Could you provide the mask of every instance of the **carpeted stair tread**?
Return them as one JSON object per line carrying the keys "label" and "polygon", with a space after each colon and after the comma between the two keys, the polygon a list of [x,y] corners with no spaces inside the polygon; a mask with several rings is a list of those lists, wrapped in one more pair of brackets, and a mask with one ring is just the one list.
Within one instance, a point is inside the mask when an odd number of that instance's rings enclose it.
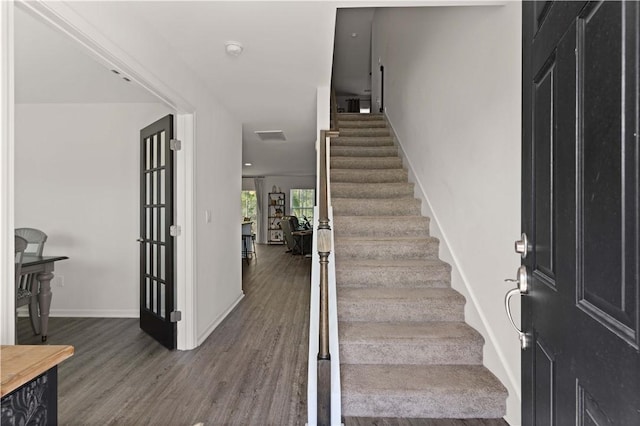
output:
{"label": "carpeted stair tread", "polygon": [[340,135],[338,139],[342,138],[353,137],[370,137],[381,136],[390,137],[390,131],[385,127],[381,128],[377,128],[340,128]]}
{"label": "carpeted stair tread", "polygon": [[338,237],[346,237],[350,236],[357,237],[424,237],[429,235],[429,230],[430,218],[422,216],[355,216],[335,215],[334,213],[333,224],[334,234]]}
{"label": "carpeted stair tread", "polygon": [[482,364],[482,347],[484,340],[478,332],[463,322],[433,322],[344,322],[340,324],[339,334],[340,338],[340,354],[341,362],[348,364]]}
{"label": "carpeted stair tread", "polygon": [[333,146],[332,144],[330,151],[331,158],[342,157],[381,157],[398,156],[398,148],[394,146]]}
{"label": "carpeted stair tread", "polygon": [[345,364],[341,366],[342,386],[342,415],[347,416],[445,418],[498,418],[505,415],[507,391],[496,377],[481,365],[389,365]]}
{"label": "carpeted stair tread", "polygon": [[331,147],[332,151],[336,147],[356,147],[360,148],[373,147],[393,147],[394,145],[393,139],[387,135],[358,135],[348,136],[344,135],[339,137],[335,137],[331,139]]}
{"label": "carpeted stair tread", "polygon": [[386,122],[383,120],[338,120],[340,129],[351,128],[386,128]]}
{"label": "carpeted stair tread", "polygon": [[331,168],[342,169],[386,169],[403,168],[402,160],[396,156],[394,157],[334,157],[331,161]]}
{"label": "carpeted stair tread", "polygon": [[382,183],[374,184],[360,183],[334,182],[331,186],[331,195],[333,200],[340,198],[398,198],[413,197],[414,191],[414,184],[399,182]]}
{"label": "carpeted stair tread", "polygon": [[353,169],[331,169],[330,174],[331,183],[335,182],[370,183],[380,183],[401,182],[406,183],[408,180],[408,173],[405,169],[396,169],[365,170]]}
{"label": "carpeted stair tread", "polygon": [[414,260],[400,259],[396,260],[390,259],[356,259],[350,260],[342,259],[336,266],[336,281],[338,287],[364,287],[372,288],[379,287],[402,288],[446,288],[450,287],[451,266],[439,259],[422,259]]}
{"label": "carpeted stair tread", "polygon": [[335,255],[337,260],[354,259],[432,259],[437,258],[439,247],[439,239],[432,237],[425,237],[421,238],[411,237],[341,237],[336,236],[335,241]]}
{"label": "carpeted stair tread", "polygon": [[332,138],[330,170],[334,239],[342,387],[342,412],[344,416],[367,418],[412,418],[423,419],[446,418],[474,418],[497,419],[505,415],[507,392],[501,384],[482,364],[484,338],[464,321],[465,297],[451,288],[451,266],[439,258],[439,240],[429,235],[429,218],[421,216],[421,201],[414,198],[414,185],[409,182],[393,138],[382,114],[339,114],[340,137]]}
{"label": "carpeted stair tread", "polygon": [[338,301],[338,318],[340,322],[346,321],[463,321],[465,297],[451,288],[346,288],[342,287],[337,289]]}
{"label": "carpeted stair tread", "polygon": [[367,120],[378,121],[384,121],[384,117],[382,114],[374,113],[338,113],[338,122],[345,121],[362,121]]}
{"label": "carpeted stair tread", "polygon": [[413,198],[379,199],[370,199],[356,198],[352,199],[344,198],[337,198],[332,200],[332,204],[334,215],[363,216],[374,216],[378,215],[385,216],[415,216],[420,214],[421,210],[421,200]]}

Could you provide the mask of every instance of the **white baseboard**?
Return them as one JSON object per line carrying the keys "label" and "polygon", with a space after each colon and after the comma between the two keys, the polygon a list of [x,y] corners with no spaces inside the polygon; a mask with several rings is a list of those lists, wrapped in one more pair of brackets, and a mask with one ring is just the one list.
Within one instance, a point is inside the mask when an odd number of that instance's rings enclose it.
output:
{"label": "white baseboard", "polygon": [[[389,117],[385,111],[384,117],[390,129],[391,135],[399,149],[399,153],[409,173],[409,181],[415,183],[415,196],[422,200],[422,213],[430,217],[430,232],[440,238],[440,248],[439,253],[441,259],[451,264],[452,271],[451,275],[453,288],[457,285],[462,286],[470,298],[466,302],[471,303],[481,322],[477,326],[483,329],[479,330],[485,339],[486,344],[490,344],[503,367],[507,365],[505,354],[497,343],[496,336],[484,312],[480,307],[474,290],[470,284],[468,279],[459,266],[459,262],[456,255],[450,249],[450,245],[446,234],[441,227],[440,223],[422,183],[414,172],[413,164],[406,154],[401,142],[396,133]],[[507,378],[509,382],[508,388],[514,391],[517,400],[521,402],[521,390],[519,386],[519,382],[509,369],[502,367],[505,374],[499,374],[495,371],[491,371],[498,376]],[[506,419],[513,425],[520,420]],[[454,284],[454,280],[459,281]]]}
{"label": "white baseboard", "polygon": [[238,304],[244,297],[244,292],[230,305],[230,307],[224,312],[206,328],[204,332],[198,336],[197,342],[196,346],[200,346],[209,336],[220,324]]}
{"label": "white baseboard", "polygon": [[[52,309],[50,312],[50,317],[70,317],[101,318],[139,318],[139,310],[102,310],[80,309]],[[28,316],[28,309],[26,306],[19,309],[18,314],[19,317],[24,317]]]}

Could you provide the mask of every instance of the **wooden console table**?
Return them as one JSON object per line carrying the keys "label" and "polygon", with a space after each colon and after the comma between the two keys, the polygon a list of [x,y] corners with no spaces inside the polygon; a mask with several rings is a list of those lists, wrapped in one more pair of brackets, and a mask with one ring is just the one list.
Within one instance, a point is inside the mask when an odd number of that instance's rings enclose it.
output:
{"label": "wooden console table", "polygon": [[14,346],[0,346],[0,359],[1,381],[0,387],[1,403],[1,409],[0,424],[5,425],[57,425],[57,365],[74,354],[74,346],[24,345]]}

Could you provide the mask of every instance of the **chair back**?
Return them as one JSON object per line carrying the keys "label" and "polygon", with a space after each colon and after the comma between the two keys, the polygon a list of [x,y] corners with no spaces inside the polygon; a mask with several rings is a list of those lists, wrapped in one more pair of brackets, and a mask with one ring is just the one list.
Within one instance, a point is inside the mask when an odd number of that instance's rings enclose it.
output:
{"label": "chair back", "polygon": [[28,243],[28,247],[25,253],[32,254],[38,256],[43,256],[43,251],[44,245],[47,240],[47,234],[40,230],[32,228],[17,228],[15,231],[15,235],[24,238]]}
{"label": "chair back", "polygon": [[291,226],[291,230],[294,231],[300,230],[299,229],[299,221],[297,217],[295,216],[289,216]]}
{"label": "chair back", "polygon": [[28,245],[27,240],[19,236],[14,236],[15,241],[14,246],[15,244],[15,280],[17,286],[20,281],[21,272],[23,256]]}
{"label": "chair back", "polygon": [[281,220],[280,224],[283,232],[283,236],[287,246],[289,250],[293,250],[295,247],[295,241],[292,232],[293,230],[291,226],[291,221],[289,216],[284,216]]}

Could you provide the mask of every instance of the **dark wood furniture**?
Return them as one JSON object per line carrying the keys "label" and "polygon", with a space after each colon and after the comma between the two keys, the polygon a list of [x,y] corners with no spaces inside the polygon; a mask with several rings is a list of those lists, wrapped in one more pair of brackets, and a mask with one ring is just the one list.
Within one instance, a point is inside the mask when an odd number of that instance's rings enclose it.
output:
{"label": "dark wood furniture", "polygon": [[1,425],[57,425],[57,365],[74,354],[73,346],[45,346],[15,345],[15,346],[0,346],[0,360],[1,380],[0,391],[2,408],[0,421]]}
{"label": "dark wood furniture", "polygon": [[69,258],[65,256],[37,256],[25,254],[22,262],[21,275],[35,274],[38,284],[37,288],[34,287],[31,291],[37,293],[39,309],[31,311],[30,317],[34,330],[42,335],[42,341],[46,341],[48,330],[48,322],[52,295],[50,283],[54,276],[54,263]]}

